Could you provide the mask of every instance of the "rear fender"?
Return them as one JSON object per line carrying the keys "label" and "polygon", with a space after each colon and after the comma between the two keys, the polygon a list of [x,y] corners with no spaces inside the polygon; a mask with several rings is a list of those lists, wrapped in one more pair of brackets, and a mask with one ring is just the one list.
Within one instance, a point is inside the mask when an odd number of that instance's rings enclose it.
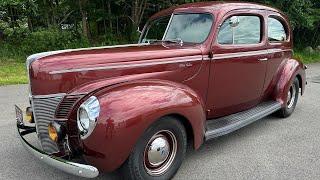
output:
{"label": "rear fender", "polygon": [[161,117],[174,114],[185,117],[191,125],[194,139],[194,146],[197,150],[203,142],[205,118],[204,104],[197,94],[187,86],[173,82],[158,80],[141,80],[137,81],[124,83],[108,87],[93,94],[99,99],[101,110],[94,132],[82,143],[86,160],[101,169],[108,171],[112,171],[120,167],[123,162],[128,158],[138,140],[143,134],[149,126]]}
{"label": "rear fender", "polygon": [[281,103],[284,108],[287,97],[287,93],[291,85],[295,79],[296,77],[297,79],[298,77],[301,90],[301,95],[304,93],[306,81],[305,75],[305,71],[304,67],[302,63],[294,59],[290,59],[285,63],[275,88],[273,95],[273,99],[274,99]]}

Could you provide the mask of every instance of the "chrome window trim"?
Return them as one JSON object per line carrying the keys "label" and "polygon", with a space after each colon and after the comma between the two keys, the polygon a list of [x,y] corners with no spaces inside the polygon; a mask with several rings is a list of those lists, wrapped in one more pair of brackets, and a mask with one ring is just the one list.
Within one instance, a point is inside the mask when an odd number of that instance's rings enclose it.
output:
{"label": "chrome window trim", "polygon": [[174,14],[175,13],[171,14],[171,16],[165,31],[164,36],[163,34],[162,40],[164,40],[168,32],[168,31],[173,19]]}

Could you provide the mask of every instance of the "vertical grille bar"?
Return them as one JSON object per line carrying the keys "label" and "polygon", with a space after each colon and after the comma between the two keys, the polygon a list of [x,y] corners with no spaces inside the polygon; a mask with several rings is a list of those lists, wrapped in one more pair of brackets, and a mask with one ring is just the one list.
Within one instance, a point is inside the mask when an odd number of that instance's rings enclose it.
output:
{"label": "vertical grille bar", "polygon": [[49,138],[48,131],[48,124],[54,120],[55,110],[56,110],[58,105],[63,98],[63,95],[55,95],[57,96],[47,97],[33,97],[32,102],[33,106],[33,110],[35,119],[38,136],[39,139],[43,150],[48,153],[55,153],[59,151],[57,146],[55,142],[54,142]]}

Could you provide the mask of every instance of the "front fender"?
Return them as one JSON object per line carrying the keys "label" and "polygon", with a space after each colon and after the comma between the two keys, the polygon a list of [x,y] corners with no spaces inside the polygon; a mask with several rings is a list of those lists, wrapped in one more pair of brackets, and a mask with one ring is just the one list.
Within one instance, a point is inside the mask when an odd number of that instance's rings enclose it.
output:
{"label": "front fender", "polygon": [[192,127],[194,138],[194,144],[195,148],[199,148],[203,141],[205,117],[204,104],[197,94],[187,86],[177,83],[159,80],[141,80],[139,81],[124,83],[112,86],[99,91],[94,94],[99,100],[101,107],[101,111],[94,132],[86,139],[82,143],[86,160],[101,169],[109,172],[119,168],[128,157],[138,140],[150,125],[163,116],[177,114],[186,118]]}
{"label": "front fender", "polygon": [[304,93],[306,82],[306,75],[304,66],[301,62],[294,59],[289,59],[284,65],[284,66],[277,83],[273,94],[274,99],[281,103],[284,107],[287,97],[287,93],[291,85],[296,77],[298,77],[300,83],[301,93],[302,94]]}

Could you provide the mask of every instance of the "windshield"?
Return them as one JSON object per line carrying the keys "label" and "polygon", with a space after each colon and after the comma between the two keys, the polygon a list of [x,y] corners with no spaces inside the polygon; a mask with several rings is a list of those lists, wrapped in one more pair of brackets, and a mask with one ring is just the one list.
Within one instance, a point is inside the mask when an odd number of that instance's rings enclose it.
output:
{"label": "windshield", "polygon": [[170,17],[166,17],[154,20],[150,22],[143,36],[142,42],[149,42],[162,40],[165,41],[180,40],[184,42],[195,43],[200,43],[204,42],[207,38],[210,32],[213,23],[213,19],[212,15],[208,14],[201,13],[195,14],[188,14],[185,13],[181,14],[174,14],[170,22]]}

